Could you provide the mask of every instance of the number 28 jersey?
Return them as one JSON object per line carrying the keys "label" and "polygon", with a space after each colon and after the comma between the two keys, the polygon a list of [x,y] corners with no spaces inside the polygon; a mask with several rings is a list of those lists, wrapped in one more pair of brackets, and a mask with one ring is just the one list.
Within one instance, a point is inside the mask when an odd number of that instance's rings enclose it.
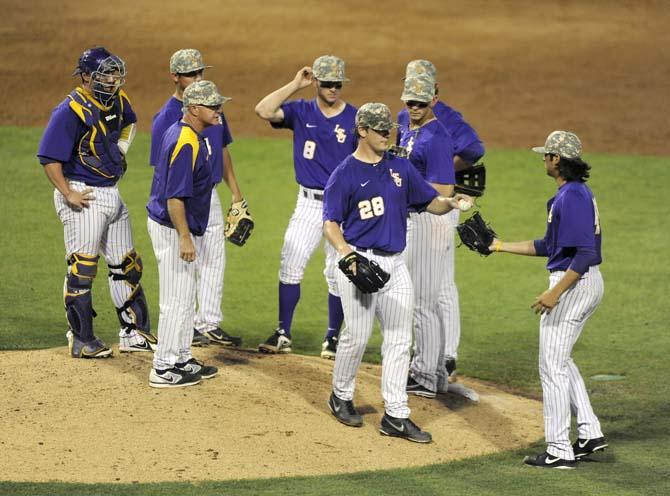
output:
{"label": "number 28 jersey", "polygon": [[285,128],[293,130],[293,147],[295,178],[300,185],[312,189],[324,189],[330,175],[340,162],[354,151],[356,147],[355,129],[355,117],[357,110],[353,105],[346,104],[344,110],[338,115],[328,118],[320,110],[316,100],[300,100],[285,102],[281,107],[284,114],[284,121],[277,123],[272,123],[273,128]]}
{"label": "number 28 jersey", "polygon": [[421,211],[439,194],[420,174],[410,161],[386,153],[381,161],[374,165],[362,162],[349,155],[335,170],[328,181],[324,194],[323,220],[335,222],[340,225],[345,239],[349,244],[360,248],[381,250],[392,253],[398,253],[404,250],[406,242],[408,207]]}

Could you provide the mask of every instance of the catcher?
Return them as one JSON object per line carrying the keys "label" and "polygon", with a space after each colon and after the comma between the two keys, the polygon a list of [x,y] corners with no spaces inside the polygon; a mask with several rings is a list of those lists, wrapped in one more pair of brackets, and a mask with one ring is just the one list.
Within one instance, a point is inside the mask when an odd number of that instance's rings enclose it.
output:
{"label": "catcher", "polygon": [[401,254],[405,247],[408,206],[440,215],[457,207],[459,199],[472,200],[464,195],[448,198],[439,196],[407,159],[386,153],[393,124],[388,106],[380,103],[367,103],[358,110],[355,120],[358,139],[357,149],[340,163],[331,175],[325,188],[323,214],[325,235],[341,257],[336,279],[343,306],[345,326],[340,335],[333,373],[333,390],[327,405],[337,420],[348,426],[361,427],[364,421],[354,406],[355,377],[372,330],[375,317],[379,319],[383,336],[382,353],[382,393],[385,411],[380,428],[382,434],[421,443],[430,443],[433,438],[410,420],[406,386],[412,337],[413,293],[412,281]]}

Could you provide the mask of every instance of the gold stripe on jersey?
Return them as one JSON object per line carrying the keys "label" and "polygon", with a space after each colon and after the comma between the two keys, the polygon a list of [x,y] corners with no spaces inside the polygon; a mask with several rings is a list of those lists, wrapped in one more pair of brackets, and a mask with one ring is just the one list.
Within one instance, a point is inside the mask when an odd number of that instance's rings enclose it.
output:
{"label": "gold stripe on jersey", "polygon": [[195,168],[196,159],[199,152],[199,148],[200,146],[197,134],[189,126],[183,126],[169,162],[169,167],[173,166],[172,165],[184,146],[191,146],[192,150],[192,169]]}

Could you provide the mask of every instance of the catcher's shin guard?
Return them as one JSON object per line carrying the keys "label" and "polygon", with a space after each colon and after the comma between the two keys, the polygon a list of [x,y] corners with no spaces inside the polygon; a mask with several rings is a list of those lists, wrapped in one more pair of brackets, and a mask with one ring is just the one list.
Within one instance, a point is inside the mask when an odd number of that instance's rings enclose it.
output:
{"label": "catcher's shin guard", "polygon": [[141,280],[143,265],[140,257],[134,250],[126,254],[121,264],[117,265],[109,265],[110,270],[109,275],[110,281],[122,281],[130,287],[131,291],[122,306],[116,308],[121,327],[127,330],[138,330],[149,335],[150,331],[150,324],[149,313],[145,295],[139,281]]}
{"label": "catcher's shin guard", "polygon": [[94,337],[93,328],[93,318],[95,314],[92,305],[92,297],[91,290],[93,281],[97,274],[97,265],[99,257],[79,253],[75,253],[68,258],[69,270],[64,282],[64,302],[69,329],[81,340],[85,342],[91,341]]}

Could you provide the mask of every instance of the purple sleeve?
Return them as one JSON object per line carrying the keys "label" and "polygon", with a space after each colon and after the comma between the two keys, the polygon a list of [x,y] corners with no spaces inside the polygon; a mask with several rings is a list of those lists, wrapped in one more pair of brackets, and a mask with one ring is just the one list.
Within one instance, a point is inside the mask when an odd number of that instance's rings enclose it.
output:
{"label": "purple sleeve", "polygon": [[193,160],[192,161],[193,150],[191,145],[185,144],[179,151],[176,157],[170,161],[167,173],[166,198],[190,198],[193,194],[193,172],[192,168]]}
{"label": "purple sleeve", "polygon": [[137,122],[137,117],[128,99],[126,97],[123,110],[123,115],[124,127]]}
{"label": "purple sleeve", "polygon": [[298,105],[298,101],[291,101],[283,103],[280,107],[284,114],[284,118],[281,122],[275,123],[270,122],[273,128],[282,129],[294,129],[294,123],[296,116],[296,105]]}
{"label": "purple sleeve", "polygon": [[454,144],[452,139],[447,133],[442,134],[436,134],[434,138],[430,140],[430,145],[426,153],[426,181],[438,184],[455,184],[455,175],[453,157]]}
{"label": "purple sleeve", "polygon": [[546,240],[544,238],[542,239],[534,240],[534,244],[536,255],[537,256],[544,256],[544,257],[548,256],[548,253],[546,244]]}
{"label": "purple sleeve", "polygon": [[228,124],[224,114],[221,112],[222,128],[222,147],[225,147],[232,143],[233,141],[232,135]]}
{"label": "purple sleeve", "polygon": [[419,212],[423,211],[432,200],[440,194],[425,180],[414,166],[408,161],[408,165],[407,169],[408,173],[408,178],[407,201],[408,205],[414,208]]}
{"label": "purple sleeve", "polygon": [[342,170],[338,167],[329,178],[324,191],[323,212],[323,221],[330,221],[342,223],[346,215],[345,209],[348,204],[346,190],[347,186],[347,182]]}
{"label": "purple sleeve", "polygon": [[575,247],[595,247],[595,233],[594,228],[595,222],[592,201],[587,195],[573,191],[568,191],[562,198],[561,202],[559,223],[557,237],[557,246],[562,248]]}
{"label": "purple sleeve", "polygon": [[77,140],[78,140],[80,132],[80,121],[76,115],[72,112],[67,104],[62,104],[55,108],[48,123],[40,142],[37,155],[42,165],[54,162],[66,163],[70,159]]}
{"label": "purple sleeve", "polygon": [[596,264],[597,256],[596,250],[592,248],[578,247],[576,253],[573,258],[569,268],[580,274],[583,274],[588,271],[589,267]]}

